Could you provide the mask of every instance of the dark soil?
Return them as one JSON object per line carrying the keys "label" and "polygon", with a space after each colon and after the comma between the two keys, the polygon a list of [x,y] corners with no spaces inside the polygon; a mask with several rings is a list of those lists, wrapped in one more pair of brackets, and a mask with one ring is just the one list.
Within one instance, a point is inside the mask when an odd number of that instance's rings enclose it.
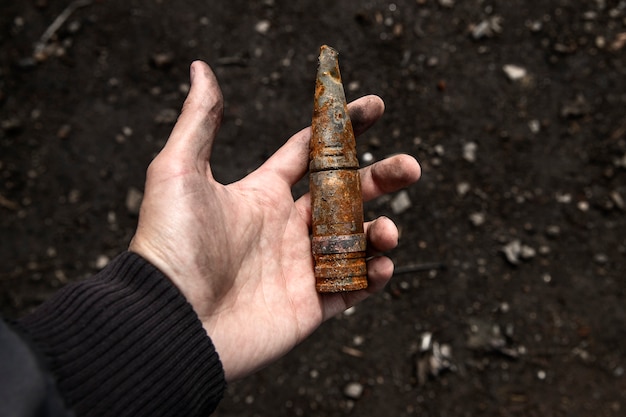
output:
{"label": "dark soil", "polygon": [[[215,69],[226,97],[225,119],[214,154],[213,171],[220,180],[231,183],[259,165],[292,134],[310,122],[317,50],[324,43],[337,47],[348,99],[375,92],[387,102],[386,116],[360,140],[359,151],[380,159],[397,152],[412,153],[424,166],[421,183],[395,195],[366,204],[367,216],[389,215],[401,229],[401,244],[391,254],[400,272],[384,292],[331,321],[281,361],[242,382],[232,384],[217,416],[347,415],[372,416],[620,416],[626,414],[626,111],[626,1],[504,0],[289,1],[281,0],[216,2],[147,0],[97,1],[76,10],[35,55],[33,46],[69,2],[0,0],[0,300],[2,314],[10,317],[30,310],[64,284],[90,275],[127,246],[137,221],[134,196],[142,191],[147,164],[165,142],[188,89],[188,66],[193,59],[204,59]],[[511,79],[504,66],[516,65],[521,78]],[[408,195],[410,207],[394,205]]]}

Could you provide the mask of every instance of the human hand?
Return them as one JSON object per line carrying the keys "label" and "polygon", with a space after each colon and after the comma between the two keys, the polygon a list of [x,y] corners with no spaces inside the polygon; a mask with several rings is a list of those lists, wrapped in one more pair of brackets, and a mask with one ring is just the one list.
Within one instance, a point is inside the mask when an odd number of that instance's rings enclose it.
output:
{"label": "human hand", "polygon": [[[192,305],[218,352],[228,380],[237,379],[258,369],[283,355],[313,332],[323,321],[341,312],[384,287],[393,274],[393,263],[388,257],[374,255],[397,246],[398,232],[392,221],[384,217],[365,224],[369,250],[368,271],[369,289],[347,293],[323,294],[316,293],[310,238],[311,216],[309,194],[293,201],[291,187],[305,175],[308,168],[310,128],[299,131],[259,168],[238,182],[223,186],[213,178],[209,161],[213,143],[221,123],[223,100],[215,75],[205,63],[196,60],[191,67],[192,85],[181,114],[165,146],[148,168],[144,199],[141,208],[137,230],[129,249],[145,258],[168,276]],[[420,169],[415,159],[406,155],[398,155],[360,169],[364,201],[407,186],[419,179]],[[356,135],[366,130],[383,114],[384,106],[379,97],[366,96],[350,104],[349,110]]]}

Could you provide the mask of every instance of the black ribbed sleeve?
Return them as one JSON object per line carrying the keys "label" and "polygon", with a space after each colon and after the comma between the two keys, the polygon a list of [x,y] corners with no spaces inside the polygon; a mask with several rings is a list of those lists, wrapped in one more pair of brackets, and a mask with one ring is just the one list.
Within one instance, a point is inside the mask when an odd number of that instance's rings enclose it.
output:
{"label": "black ribbed sleeve", "polygon": [[160,271],[136,254],[127,252],[120,255],[94,277],[65,287],[33,313],[18,321],[17,326],[30,340],[44,357],[68,406],[79,416],[206,416],[214,411],[223,394],[226,385],[221,363],[212,343],[191,306],[173,284]]}

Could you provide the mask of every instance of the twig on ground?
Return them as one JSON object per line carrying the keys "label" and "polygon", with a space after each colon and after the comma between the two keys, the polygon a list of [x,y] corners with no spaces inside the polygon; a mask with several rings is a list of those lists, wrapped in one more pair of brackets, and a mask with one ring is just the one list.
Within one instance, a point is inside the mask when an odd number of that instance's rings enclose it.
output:
{"label": "twig on ground", "polygon": [[93,3],[93,0],[75,0],[66,7],[56,18],[43,34],[39,40],[35,45],[33,56],[36,58],[42,54],[48,42],[65,22],[77,9],[87,6]]}
{"label": "twig on ground", "polygon": [[445,268],[444,264],[440,262],[432,262],[430,263],[416,264],[400,266],[394,269],[394,275],[406,274],[407,273],[420,272],[434,270],[441,270]]}

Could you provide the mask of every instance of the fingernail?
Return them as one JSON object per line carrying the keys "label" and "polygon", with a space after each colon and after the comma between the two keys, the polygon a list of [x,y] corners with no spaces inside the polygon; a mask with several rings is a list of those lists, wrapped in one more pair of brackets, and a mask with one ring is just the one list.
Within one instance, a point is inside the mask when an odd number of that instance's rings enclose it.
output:
{"label": "fingernail", "polygon": [[193,83],[195,75],[195,69],[193,65],[193,63],[190,68],[190,80],[193,85]]}

